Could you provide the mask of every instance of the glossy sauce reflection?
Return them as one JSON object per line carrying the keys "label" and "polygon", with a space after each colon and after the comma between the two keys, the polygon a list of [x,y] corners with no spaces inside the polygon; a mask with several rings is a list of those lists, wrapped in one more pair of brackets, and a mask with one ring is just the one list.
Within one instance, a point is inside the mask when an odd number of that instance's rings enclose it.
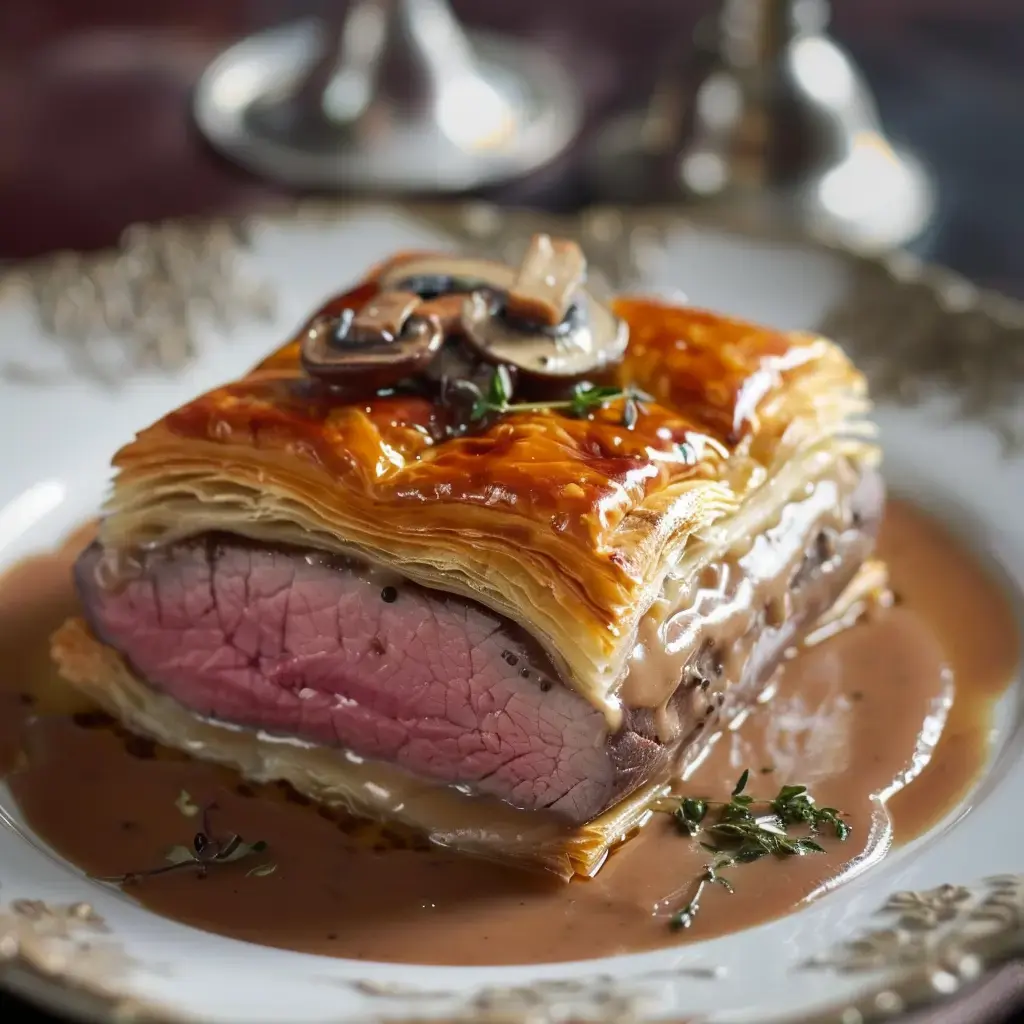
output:
{"label": "glossy sauce reflection", "polygon": [[[881,545],[901,603],[789,661],[770,706],[755,710],[738,731],[724,735],[688,785],[688,792],[725,797],[743,767],[753,769],[749,792],[771,795],[787,780],[808,784],[820,801],[848,810],[854,833],[846,844],[829,841],[825,855],[760,862],[733,870],[736,895],[710,890],[694,927],[681,936],[668,930],[667,916],[685,900],[705,857],[659,815],[640,837],[613,855],[595,880],[567,885],[430,848],[412,836],[327,813],[287,788],[250,786],[228,770],[194,762],[125,733],[54,680],[47,656],[47,635],[73,607],[66,573],[82,537],[57,554],[15,568],[0,587],[4,676],[0,693],[0,758],[15,798],[33,829],[69,859],[97,876],[157,866],[166,847],[188,842],[198,826],[177,808],[184,790],[196,804],[215,803],[213,826],[270,844],[265,857],[217,867],[203,880],[188,872],[144,880],[127,891],[157,912],[206,929],[268,945],[355,958],[450,964],[516,963],[594,957],[704,938],[756,924],[786,912],[884,853],[893,836],[905,842],[935,822],[963,796],[985,761],[990,706],[1014,673],[1018,650],[1011,609],[997,586],[935,523],[898,501],[889,507]],[[923,728],[946,715],[946,726],[932,760],[908,787],[888,801],[893,826],[873,795],[918,770]],[[264,862],[276,865],[271,875],[249,873]]]}

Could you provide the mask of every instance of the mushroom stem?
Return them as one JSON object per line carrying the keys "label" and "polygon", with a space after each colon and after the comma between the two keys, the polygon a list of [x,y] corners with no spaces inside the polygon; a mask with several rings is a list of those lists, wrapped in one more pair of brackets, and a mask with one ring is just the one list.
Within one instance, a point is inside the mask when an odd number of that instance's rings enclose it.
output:
{"label": "mushroom stem", "polygon": [[421,305],[421,298],[414,293],[403,291],[392,291],[381,293],[360,309],[353,319],[345,340],[351,343],[363,343],[375,341],[388,343],[392,342],[399,336],[413,312]]}
{"label": "mushroom stem", "polygon": [[520,266],[514,284],[507,297],[506,314],[510,318],[539,323],[551,327],[557,326],[564,320],[586,278],[586,260],[578,244],[567,240],[553,240],[546,234],[534,235]]}

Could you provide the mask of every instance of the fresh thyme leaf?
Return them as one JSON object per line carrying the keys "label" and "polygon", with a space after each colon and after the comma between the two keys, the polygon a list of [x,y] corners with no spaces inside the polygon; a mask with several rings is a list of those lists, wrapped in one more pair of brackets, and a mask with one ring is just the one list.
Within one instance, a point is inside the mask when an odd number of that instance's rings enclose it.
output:
{"label": "fresh thyme leaf", "polygon": [[196,817],[200,812],[199,806],[194,803],[189,793],[183,789],[176,800],[175,805],[178,811],[186,817]]}
{"label": "fresh thyme leaf", "polygon": [[701,898],[706,887],[710,884],[718,884],[731,894],[735,891],[729,881],[719,873],[720,867],[727,866],[727,861],[720,861],[713,864],[707,865],[697,881],[697,887],[693,896],[687,904],[673,914],[669,920],[670,927],[674,930],[682,930],[690,927],[693,923],[699,910]]}
{"label": "fresh thyme leaf", "polygon": [[695,917],[698,906],[691,901],[689,904],[674,913],[670,919],[670,927],[674,930],[683,930],[691,926]]}
{"label": "fresh thyme leaf", "polygon": [[686,799],[680,802],[673,815],[680,830],[689,835],[696,835],[700,828],[700,823],[706,815],[707,806],[705,801],[697,799]]}
{"label": "fresh thyme leaf", "polygon": [[707,805],[705,801],[700,799],[689,798],[683,801],[680,807],[687,818],[697,823],[701,822],[707,814]]}
{"label": "fresh thyme leaf", "polygon": [[782,786],[776,800],[778,802],[784,802],[789,801],[796,797],[807,794],[807,787],[800,785]]}
{"label": "fresh thyme leaf", "polygon": [[730,893],[734,891],[730,883],[725,877],[720,874],[718,868],[723,865],[720,863],[707,866],[706,871],[706,877],[708,882],[719,885],[727,889]]}
{"label": "fresh thyme leaf", "polygon": [[266,863],[249,869],[246,873],[246,877],[264,877],[274,873],[277,869],[276,863]]}
{"label": "fresh thyme leaf", "polygon": [[475,399],[470,412],[470,418],[472,422],[476,422],[485,418],[490,410],[490,407],[486,399],[481,395]]}
{"label": "fresh thyme leaf", "polygon": [[594,410],[622,396],[624,392],[619,388],[604,386],[596,386],[584,383],[574,385],[570,407],[571,413],[577,417],[582,417]]}
{"label": "fresh thyme leaf", "polygon": [[800,823],[809,825],[813,834],[819,834],[826,828],[830,828],[838,839],[844,842],[850,833],[850,826],[842,820],[840,813],[836,808],[828,807],[818,808],[804,786],[783,786],[771,804],[772,811],[786,825]]}
{"label": "fresh thyme leaf", "polygon": [[211,859],[228,860],[232,859],[235,852],[242,843],[241,837],[237,834],[232,834],[226,840],[215,847],[211,848],[209,855]]}
{"label": "fresh thyme leaf", "polygon": [[[751,863],[770,856],[780,858],[826,852],[815,839],[826,828],[831,829],[839,841],[846,841],[852,830],[835,807],[817,807],[805,785],[783,785],[773,799],[759,798],[745,792],[751,774],[748,768],[740,776],[728,801],[721,802],[692,797],[680,798],[675,806],[660,806],[660,810],[670,810],[680,832],[691,837],[707,836],[713,843],[698,837],[701,846],[715,858],[696,879],[696,887],[690,900],[670,917],[669,924],[672,929],[689,929],[698,913],[704,891],[709,884],[719,884],[730,893],[734,891],[731,882],[722,876],[721,871],[733,865]],[[787,829],[796,824],[810,829],[810,835],[790,836]]]}
{"label": "fresh thyme leaf", "polygon": [[497,408],[502,408],[508,405],[512,396],[513,387],[510,373],[507,366],[500,364],[495,369],[491,377],[487,400],[489,404]]}
{"label": "fresh thyme leaf", "polygon": [[731,855],[730,860],[735,863],[740,864],[752,863],[763,858],[768,855],[768,851],[762,845],[744,845],[739,848],[735,854]]}
{"label": "fresh thyme leaf", "polygon": [[685,834],[692,836],[696,836],[700,830],[699,822],[687,816],[682,807],[680,807],[674,813],[674,819],[679,830]]}
{"label": "fresh thyme leaf", "polygon": [[470,422],[478,422],[493,414],[502,415],[513,412],[523,412],[549,410],[564,410],[574,417],[581,418],[619,399],[624,399],[622,424],[630,430],[635,425],[641,408],[640,403],[651,400],[650,396],[634,388],[621,388],[580,383],[574,386],[570,399],[546,401],[515,403],[511,401],[513,390],[512,378],[508,368],[503,364],[496,367],[490,379],[485,393],[477,389],[479,397],[475,397],[470,413]]}
{"label": "fresh thyme leaf", "polygon": [[262,841],[251,843],[244,842],[239,836],[235,835],[218,855],[214,859],[221,862],[236,861],[252,855],[265,851],[267,847],[266,842]]}
{"label": "fresh thyme leaf", "polygon": [[102,876],[99,880],[116,884],[127,884],[143,878],[193,866],[199,875],[205,875],[209,864],[236,861],[265,851],[268,844],[264,841],[247,842],[235,832],[222,841],[213,837],[209,823],[210,806],[202,810],[203,828],[193,836],[192,846],[175,845],[166,852],[164,865],[158,867],[112,876]]}

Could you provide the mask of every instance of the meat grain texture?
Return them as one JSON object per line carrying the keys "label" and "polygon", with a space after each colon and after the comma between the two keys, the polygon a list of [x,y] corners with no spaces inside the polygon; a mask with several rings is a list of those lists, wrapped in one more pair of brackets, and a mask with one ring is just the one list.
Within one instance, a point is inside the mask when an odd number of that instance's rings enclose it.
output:
{"label": "meat grain texture", "polygon": [[[139,573],[115,586],[104,585],[102,548],[94,544],[78,560],[75,579],[93,633],[122,654],[139,677],[201,716],[311,743],[339,748],[339,755],[392,762],[419,777],[495,797],[524,810],[549,809],[573,824],[584,823],[680,760],[719,719],[753,700],[796,635],[831,605],[871,549],[883,497],[877,481],[865,480],[854,527],[841,534],[827,556],[812,539],[793,583],[793,615],[774,628],[761,621],[743,674],[694,701],[693,680],[708,677],[707,665],[695,664],[683,676],[675,696],[681,729],[669,743],[657,739],[653,709],[626,709],[620,729],[610,731],[603,715],[562,681],[538,645],[523,629],[475,603],[381,574],[353,561],[302,550],[268,548],[227,535],[204,536],[147,554]],[[696,659],[714,660],[715,652],[704,648]]]}

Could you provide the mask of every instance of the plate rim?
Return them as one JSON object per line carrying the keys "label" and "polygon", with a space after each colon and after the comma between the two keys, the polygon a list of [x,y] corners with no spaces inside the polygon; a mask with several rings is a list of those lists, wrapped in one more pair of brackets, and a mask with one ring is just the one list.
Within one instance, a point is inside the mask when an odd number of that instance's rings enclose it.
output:
{"label": "plate rim", "polygon": [[[1024,452],[1024,431],[1012,422],[1014,398],[1024,375],[1024,302],[978,287],[962,275],[899,250],[883,254],[864,253],[833,239],[818,238],[741,218],[665,207],[594,207],[575,214],[549,215],[537,210],[499,207],[478,201],[445,204],[318,198],[271,204],[237,218],[188,218],[162,222],[147,229],[223,234],[226,229],[243,242],[246,226],[314,222],[327,225],[369,212],[387,211],[439,230],[457,244],[503,255],[535,232],[560,233],[579,239],[608,284],[620,286],[638,282],[666,236],[692,227],[734,234],[757,243],[786,243],[837,258],[853,271],[853,296],[819,329],[855,347],[871,340],[862,323],[865,299],[886,297],[892,304],[872,324],[877,335],[879,323],[890,337],[923,318],[948,336],[940,353],[915,365],[906,352],[892,360],[898,368],[872,394],[897,404],[915,405],[936,388],[956,396],[961,404],[953,414],[982,424],[1000,440],[1003,458]],[[854,1017],[863,1022],[930,1005],[964,993],[964,984],[990,978],[1006,961],[1024,953],[1024,874],[979,881],[976,886],[943,886],[920,894],[892,894],[907,904],[891,906],[905,926],[922,930],[946,929],[969,963],[953,988],[948,977],[936,977],[934,962],[909,962],[898,978],[866,983],[855,999],[783,1018],[787,1024],[815,1024]],[[22,998],[75,1019],[108,1022],[143,1021],[155,1024],[179,1024],[194,1019],[179,1011],[117,992],[115,982],[69,976],[3,930],[3,913],[12,914],[0,899],[0,984]],[[29,282],[44,278],[73,257],[76,273],[86,275],[118,254],[118,249],[92,253],[56,253],[19,263],[0,271],[0,308]],[[986,906],[994,915],[987,928],[977,935],[977,908]],[[936,338],[917,327],[917,356]],[[507,1019],[534,1019],[535,1006]],[[893,935],[900,922],[874,933]]]}

